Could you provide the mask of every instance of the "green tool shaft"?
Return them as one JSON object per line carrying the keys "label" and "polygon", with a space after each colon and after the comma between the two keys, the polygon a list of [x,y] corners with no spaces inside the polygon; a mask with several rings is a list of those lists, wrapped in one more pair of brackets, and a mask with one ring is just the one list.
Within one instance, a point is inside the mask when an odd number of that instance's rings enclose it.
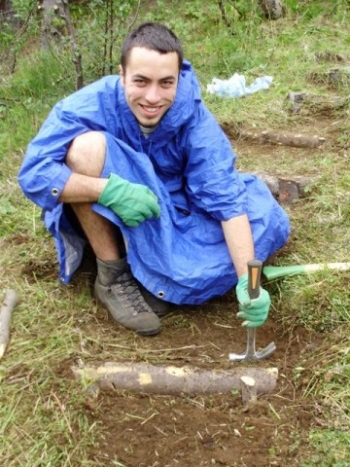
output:
{"label": "green tool shaft", "polygon": [[267,266],[263,267],[263,273],[267,280],[271,280],[287,276],[299,274],[306,274],[328,269],[333,270],[341,270],[343,271],[350,270],[350,263],[325,263],[301,265],[281,266]]}

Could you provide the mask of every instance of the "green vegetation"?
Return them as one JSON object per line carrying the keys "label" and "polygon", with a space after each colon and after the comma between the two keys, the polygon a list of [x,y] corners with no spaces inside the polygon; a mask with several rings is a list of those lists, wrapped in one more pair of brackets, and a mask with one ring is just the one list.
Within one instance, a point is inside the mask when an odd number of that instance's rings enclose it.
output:
{"label": "green vegetation", "polygon": [[[34,16],[20,34],[4,23],[0,30],[0,102],[0,293],[14,287],[21,295],[21,304],[13,315],[11,344],[0,365],[0,464],[7,467],[77,467],[108,465],[87,455],[96,443],[96,426],[90,423],[84,411],[85,395],[81,384],[68,376],[70,363],[80,358],[91,362],[136,358],[135,349],[145,346],[140,339],[122,331],[106,337],[111,331],[90,297],[91,275],[82,273],[67,287],[58,286],[57,263],[52,239],[42,226],[39,209],[23,197],[15,179],[27,144],[36,133],[53,104],[75,90],[75,71],[67,42],[41,51],[39,29]],[[350,95],[350,76],[335,83],[315,79],[334,67],[350,66],[350,4],[347,0],[283,1],[288,11],[286,17],[278,21],[263,20],[255,1],[226,2],[226,14],[232,25],[229,29],[223,22],[216,2],[209,0],[158,0],[142,6],[136,21],[152,20],[165,22],[183,39],[187,58],[193,63],[202,85],[204,101],[220,121],[235,128],[243,127],[329,135],[330,142],[309,157],[296,158],[292,148],[281,147],[277,158],[258,157],[245,148],[239,155],[238,165],[240,170],[315,176],[316,180],[305,197],[288,208],[293,228],[292,239],[286,250],[276,261],[282,264],[349,261],[350,227],[349,125],[350,117],[349,104],[327,115],[308,112],[292,115],[285,100],[289,91],[302,91],[345,98]],[[307,442],[301,467],[344,467],[350,465],[348,428],[350,423],[349,346],[350,317],[349,272],[324,272],[308,276],[297,276],[271,284],[273,316],[280,328],[286,330],[296,326],[318,335],[321,343],[314,352],[302,355],[293,373],[295,384],[300,383],[302,397],[318,408],[312,430],[302,436]],[[72,13],[84,69],[85,84],[110,71],[110,56],[102,63],[103,28],[99,28],[105,17],[87,10],[74,5]],[[248,82],[267,73],[274,78],[271,88],[244,99],[227,99],[204,92],[213,77],[228,78],[236,72],[244,74]],[[115,20],[119,28],[113,44],[113,64],[118,62],[118,48],[128,25],[135,15],[137,2],[118,2],[124,6]],[[175,316],[172,326],[200,334],[190,316]],[[14,4],[20,9],[21,18],[26,18],[33,2],[17,0]],[[4,65],[13,61],[16,54],[15,72],[11,73]],[[331,53],[333,61],[316,59]],[[166,362],[169,353],[165,352],[158,362]],[[296,444],[301,433],[295,432]],[[117,460],[112,465],[125,465]]]}

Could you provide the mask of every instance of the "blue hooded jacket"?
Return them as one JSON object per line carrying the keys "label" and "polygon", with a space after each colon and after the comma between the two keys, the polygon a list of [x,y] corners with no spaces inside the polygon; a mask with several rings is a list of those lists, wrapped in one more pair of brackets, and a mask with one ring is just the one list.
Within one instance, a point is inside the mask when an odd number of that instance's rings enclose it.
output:
{"label": "blue hooded jacket", "polygon": [[148,139],[143,134],[125,99],[124,89],[118,76],[108,76],[82,89],[61,101],[54,107],[37,135],[29,145],[19,176],[20,186],[27,197],[43,208],[45,224],[54,237],[58,253],[61,283],[67,283],[81,262],[85,241],[76,232],[65,215],[62,204],[58,200],[71,173],[64,160],[73,138],[90,130],[102,132],[106,136],[107,145],[105,163],[101,178],[114,173],[130,181],[147,185],[158,197],[161,208],[161,217],[143,222],[136,228],[127,227],[114,212],[97,203],[92,206],[95,211],[120,227],[127,246],[127,257],[134,276],[151,292],[169,302],[197,304],[226,292],[236,284],[237,277],[224,238],[220,222],[247,213],[252,227],[256,257],[263,260],[284,245],[289,233],[289,222],[285,213],[272,196],[265,184],[252,175],[239,174],[234,166],[236,156],[228,139],[201,99],[200,85],[189,62],[185,61],[182,68],[175,101]]}

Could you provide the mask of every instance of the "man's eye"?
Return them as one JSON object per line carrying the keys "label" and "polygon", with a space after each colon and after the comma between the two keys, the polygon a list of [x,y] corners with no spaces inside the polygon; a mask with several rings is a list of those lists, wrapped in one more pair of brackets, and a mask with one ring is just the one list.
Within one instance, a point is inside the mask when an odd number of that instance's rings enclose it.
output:
{"label": "man's eye", "polygon": [[165,87],[171,87],[173,85],[173,81],[165,81],[161,84]]}

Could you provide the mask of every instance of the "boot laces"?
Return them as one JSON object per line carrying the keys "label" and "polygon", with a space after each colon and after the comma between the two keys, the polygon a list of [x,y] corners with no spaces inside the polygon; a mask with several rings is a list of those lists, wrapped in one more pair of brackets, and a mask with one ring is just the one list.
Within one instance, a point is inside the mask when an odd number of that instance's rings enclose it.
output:
{"label": "boot laces", "polygon": [[117,289],[118,297],[124,301],[132,310],[133,314],[138,314],[144,312],[149,312],[150,310],[142,295],[138,286],[133,277],[129,271],[125,271],[117,276],[115,283],[111,285],[111,289]]}

